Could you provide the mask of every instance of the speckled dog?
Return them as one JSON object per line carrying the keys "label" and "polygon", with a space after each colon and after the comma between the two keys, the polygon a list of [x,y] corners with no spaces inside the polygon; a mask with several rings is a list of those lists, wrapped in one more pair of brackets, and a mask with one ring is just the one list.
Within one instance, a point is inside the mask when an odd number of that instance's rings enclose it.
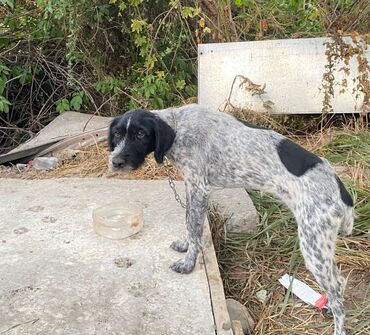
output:
{"label": "speckled dog", "polygon": [[186,252],[185,257],[174,263],[170,268],[180,273],[189,273],[194,268],[198,254],[202,247],[202,233],[209,194],[212,187],[242,187],[261,190],[272,194],[286,204],[294,214],[297,221],[300,246],[306,265],[328,296],[328,303],[334,316],[335,324],[335,335],[345,335],[343,299],[344,283],[336,265],[334,255],[337,233],[350,234],[353,226],[353,200],[336,174],[325,159],[319,158],[283,136],[273,131],[248,124],[224,113],[210,111],[198,105],[188,105],[183,107],[157,111],[134,110],[114,119],[111,124],[109,133],[110,163],[113,170],[136,169],[144,162],[146,156],[153,151],[157,162],[162,163],[165,155],[182,173],[185,181],[187,206],[186,211],[187,239],[173,242],[171,247],[180,252]]}

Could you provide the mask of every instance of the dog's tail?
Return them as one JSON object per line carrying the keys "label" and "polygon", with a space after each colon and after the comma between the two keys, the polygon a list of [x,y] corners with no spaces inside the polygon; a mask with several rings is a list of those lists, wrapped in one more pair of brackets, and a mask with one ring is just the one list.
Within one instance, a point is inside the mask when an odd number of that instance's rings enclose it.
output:
{"label": "dog's tail", "polygon": [[355,216],[354,207],[345,206],[341,223],[339,229],[339,234],[343,236],[347,236],[352,234],[354,220]]}

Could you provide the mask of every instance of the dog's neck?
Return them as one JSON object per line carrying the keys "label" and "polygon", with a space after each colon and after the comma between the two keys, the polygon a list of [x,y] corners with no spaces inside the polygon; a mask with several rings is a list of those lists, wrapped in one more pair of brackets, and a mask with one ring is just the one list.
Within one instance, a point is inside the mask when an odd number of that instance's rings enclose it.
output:
{"label": "dog's neck", "polygon": [[160,118],[165,122],[176,132],[177,127],[176,118],[174,114],[174,108],[167,108],[169,109],[157,110],[152,110],[151,112],[158,116]]}

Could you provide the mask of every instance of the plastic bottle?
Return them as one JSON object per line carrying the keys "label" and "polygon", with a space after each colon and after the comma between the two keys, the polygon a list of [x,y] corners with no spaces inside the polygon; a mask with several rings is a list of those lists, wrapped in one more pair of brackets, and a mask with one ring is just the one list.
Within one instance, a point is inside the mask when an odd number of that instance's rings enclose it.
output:
{"label": "plastic bottle", "polygon": [[58,159],[55,157],[38,157],[33,160],[32,165],[36,170],[49,170],[53,169],[57,167]]}

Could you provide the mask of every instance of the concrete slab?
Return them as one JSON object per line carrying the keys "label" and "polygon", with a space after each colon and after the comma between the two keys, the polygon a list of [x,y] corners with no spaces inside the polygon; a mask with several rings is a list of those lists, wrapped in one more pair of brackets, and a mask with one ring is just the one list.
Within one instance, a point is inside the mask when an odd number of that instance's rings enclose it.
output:
{"label": "concrete slab", "polygon": [[[175,201],[166,181],[144,181],[97,179],[72,179],[32,180],[0,179],[0,193],[2,197],[0,215],[0,334],[74,334],[175,335],[183,334],[215,335],[215,326],[220,328],[219,334],[232,334],[228,327],[229,323],[228,315],[223,317],[224,324],[218,325],[214,318],[210,294],[210,286],[204,264],[200,261],[191,275],[180,275],[170,270],[169,265],[182,256],[169,248],[171,242],[185,234],[184,211]],[[139,202],[144,205],[144,227],[138,234],[123,240],[108,240],[93,232],[91,214],[92,209],[112,201]],[[211,277],[219,285],[218,270]],[[183,186],[180,182],[177,187],[179,192],[183,192]],[[218,299],[224,296],[218,291]]]}
{"label": "concrete slab", "polygon": [[[322,77],[326,70],[328,62],[324,43],[334,41],[330,38],[306,38],[298,39],[255,41],[231,43],[222,43],[202,44],[198,46],[198,103],[209,106],[213,110],[224,110],[228,97],[233,106],[260,112],[290,114],[321,113],[324,94]],[[342,68],[347,68],[343,61],[333,69],[334,83],[334,95],[331,102],[335,113],[349,113],[358,112],[362,110],[365,95],[359,90],[357,77],[359,64],[356,55],[350,59],[348,66],[349,72],[347,76]],[[254,83],[265,87],[265,94],[257,95],[251,86],[248,91],[248,86],[243,77],[248,78]],[[364,58],[370,61],[370,48],[364,51]],[[351,43],[351,38],[345,37],[344,42]],[[347,84],[346,88],[341,85],[343,79]]]}
{"label": "concrete slab", "polygon": [[252,233],[256,231],[259,223],[259,217],[256,209],[250,197],[244,188],[234,188],[230,189],[224,188],[222,189],[217,189],[211,192],[210,198],[209,202],[226,221],[226,231],[229,233]]}

